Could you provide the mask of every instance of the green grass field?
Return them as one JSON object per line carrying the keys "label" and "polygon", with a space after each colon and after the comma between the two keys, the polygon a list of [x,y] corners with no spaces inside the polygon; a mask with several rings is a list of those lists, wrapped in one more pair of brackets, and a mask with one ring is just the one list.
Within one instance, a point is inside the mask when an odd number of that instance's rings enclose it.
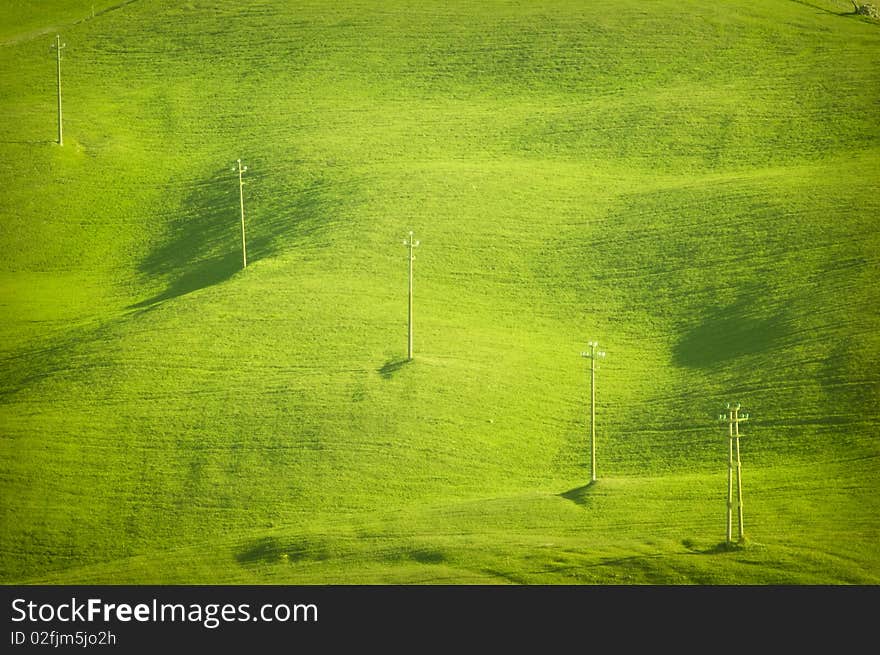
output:
{"label": "green grass field", "polygon": [[[544,2],[304,2],[16,0],[0,7],[0,250],[0,583],[179,583],[880,584],[880,72],[880,23],[851,14],[851,3],[833,0]],[[740,402],[751,415],[741,438],[746,547],[726,550],[727,426],[716,420],[728,400]],[[582,351],[595,338],[608,353],[598,374],[598,482],[589,486],[589,375]],[[415,360],[407,363],[407,251],[401,242],[415,231]],[[64,146],[57,144],[55,34],[63,37]],[[249,266],[242,271],[237,159],[243,160]]]}

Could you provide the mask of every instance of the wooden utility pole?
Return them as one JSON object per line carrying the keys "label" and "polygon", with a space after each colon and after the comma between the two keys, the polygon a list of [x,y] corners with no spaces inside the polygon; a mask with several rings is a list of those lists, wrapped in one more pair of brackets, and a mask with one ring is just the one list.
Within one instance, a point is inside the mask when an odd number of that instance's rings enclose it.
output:
{"label": "wooden utility pole", "polygon": [[736,454],[737,477],[738,521],[738,538],[741,543],[744,539],[743,504],[743,500],[740,451],[739,426],[740,421],[745,421],[749,419],[747,413],[742,417],[739,416],[740,405],[738,403],[734,410],[734,434]]}
{"label": "wooden utility pole", "polygon": [[413,231],[409,231],[409,240],[404,239],[403,244],[409,248],[409,274],[408,297],[408,360],[413,360],[413,266],[414,256],[413,249],[419,245],[420,241],[414,241]]}
{"label": "wooden utility pole", "polygon": [[57,106],[58,138],[58,144],[63,146],[62,106],[61,85],[61,50],[67,45],[60,42],[60,35],[56,35],[56,42],[50,46],[56,50],[57,72]]}
{"label": "wooden utility pole", "polygon": [[[245,225],[245,221],[243,195],[243,173],[247,170],[247,166],[242,166],[241,159],[237,159],[237,167],[239,179],[240,193],[241,224],[242,238],[243,268],[246,268],[247,264],[246,248]],[[233,170],[237,170],[234,167]]]}
{"label": "wooden utility pole", "polygon": [[729,545],[732,541],[733,484],[734,454],[734,447],[736,452],[737,503],[738,511],[738,538],[741,543],[744,539],[743,504],[742,495],[741,466],[739,435],[739,423],[748,421],[750,415],[746,414],[740,415],[741,404],[737,403],[727,403],[727,415],[720,415],[719,420],[728,422],[729,428],[728,471],[727,520],[726,540]]}
{"label": "wooden utility pole", "polygon": [[728,479],[727,514],[726,542],[731,544],[732,536],[732,516],[733,482],[733,409],[728,409],[729,435]]}
{"label": "wooden utility pole", "polygon": [[597,359],[606,357],[606,353],[602,351],[598,351],[598,342],[591,341],[587,344],[590,348],[590,353],[582,352],[580,356],[591,359],[590,375],[591,383],[590,422],[591,446],[591,479],[593,483],[597,480],[596,465],[596,419],[595,412]]}

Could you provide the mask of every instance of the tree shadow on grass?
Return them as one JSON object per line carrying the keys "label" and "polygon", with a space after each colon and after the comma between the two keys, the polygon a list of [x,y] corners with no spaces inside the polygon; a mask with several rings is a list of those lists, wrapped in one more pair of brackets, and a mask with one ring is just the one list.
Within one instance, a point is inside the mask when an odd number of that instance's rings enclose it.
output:
{"label": "tree shadow on grass", "polygon": [[390,360],[377,370],[383,379],[389,380],[406,365],[411,361],[405,358],[404,358],[396,358]]}
{"label": "tree shadow on grass", "polygon": [[409,556],[412,560],[422,564],[440,564],[446,561],[446,556],[440,550],[426,549],[418,549],[409,553]]}
{"label": "tree shadow on grass", "polygon": [[[130,307],[144,308],[224,281],[243,268],[240,214],[234,179],[224,171],[196,184],[171,224],[165,237],[141,263],[139,270],[144,276],[152,278],[160,277],[166,280],[165,290]],[[258,250],[262,244],[258,242],[249,244],[250,261],[259,260]],[[248,218],[246,205],[246,224]]]}
{"label": "tree shadow on grass", "polygon": [[253,564],[263,562],[270,562],[280,560],[285,550],[283,546],[277,538],[269,537],[265,537],[251,544],[247,548],[236,554],[236,558],[240,563],[247,564]]}
{"label": "tree shadow on grass", "polygon": [[[5,399],[55,376],[71,376],[94,367],[97,361],[105,367],[109,344],[123,338],[125,331],[121,326],[161,302],[225,281],[241,270],[241,237],[237,177],[230,171],[223,170],[194,185],[162,239],[141,263],[139,269],[142,274],[165,282],[165,290],[130,307],[139,311],[129,315],[118,316],[99,324],[71,328],[61,335],[27,346],[0,353],[0,399]],[[255,177],[251,195],[254,209],[247,224],[248,263],[255,262],[272,255],[287,243],[314,235],[324,229],[341,201],[329,191],[328,182],[297,174],[287,177],[265,175]],[[269,166],[262,162],[262,170],[269,170]]]}
{"label": "tree shadow on grass", "polygon": [[264,537],[254,542],[235,555],[237,561],[242,564],[249,565],[264,563],[293,562],[308,560],[323,560],[329,557],[325,544],[320,541],[309,540],[305,538],[286,543],[275,537]]}
{"label": "tree shadow on grass", "polygon": [[80,346],[98,340],[106,331],[74,327],[61,337],[50,342],[6,353],[0,354],[0,399],[4,399],[33,386],[55,375],[71,371],[72,363],[76,361]]}
{"label": "tree shadow on grass", "polygon": [[[172,221],[164,237],[139,265],[139,273],[148,278],[165,280],[165,289],[156,295],[131,305],[129,309],[142,309],[225,281],[244,269],[238,182],[236,175],[225,169],[195,184]],[[297,184],[297,180],[285,180],[266,174],[252,176],[245,184],[245,217],[247,266],[275,254],[286,237],[304,236],[318,230],[329,214],[329,196],[322,180]]]}
{"label": "tree shadow on grass", "polygon": [[701,323],[683,335],[673,348],[673,362],[678,366],[694,368],[709,367],[744,356],[767,351],[776,345],[788,332],[783,315],[761,316],[751,313],[748,301],[743,300],[729,306],[708,312]]}

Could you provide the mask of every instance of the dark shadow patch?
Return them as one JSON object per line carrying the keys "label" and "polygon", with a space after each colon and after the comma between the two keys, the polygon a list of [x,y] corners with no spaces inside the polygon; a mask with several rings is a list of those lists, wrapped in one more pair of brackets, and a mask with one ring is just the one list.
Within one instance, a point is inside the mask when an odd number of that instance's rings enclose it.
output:
{"label": "dark shadow patch", "polygon": [[587,504],[590,499],[590,493],[597,483],[592,481],[585,485],[572,489],[563,493],[559,494],[559,496],[582,506]]}
{"label": "dark shadow patch", "polygon": [[690,539],[684,539],[681,544],[689,551],[694,554],[707,555],[712,555],[725,553],[742,551],[748,549],[750,545],[748,541],[736,542],[721,542],[708,546],[700,546]]}
{"label": "dark shadow patch", "polygon": [[74,327],[65,334],[47,342],[0,355],[0,399],[4,399],[34,386],[56,375],[72,374],[79,370],[89,358],[89,347],[96,343],[105,344],[114,340],[110,324],[90,327]]}
{"label": "dark shadow patch", "polygon": [[32,146],[53,145],[57,145],[57,140],[0,140],[0,144],[7,145],[28,145]]}
{"label": "dark shadow patch", "polygon": [[291,543],[285,543],[276,537],[264,537],[252,543],[234,556],[238,562],[245,565],[262,564],[284,562],[294,562],[308,560],[325,560],[330,556],[322,543],[316,543],[306,539]]}
{"label": "dark shadow patch", "polygon": [[236,554],[236,558],[240,563],[247,564],[253,564],[263,562],[276,561],[280,560],[284,550],[279,540],[273,537],[265,537],[252,544],[244,550]]}
{"label": "dark shadow patch", "polygon": [[434,550],[429,550],[421,549],[409,553],[409,557],[415,561],[424,564],[439,564],[445,562],[446,558],[442,552]]}
{"label": "dark shadow patch", "polygon": [[74,347],[73,343],[68,341],[42,347],[34,347],[14,353],[5,354],[0,359],[0,398],[4,398],[36,384],[53,375],[65,371],[68,367],[64,365],[65,358],[71,355]]}
{"label": "dark shadow patch", "polygon": [[392,378],[394,374],[401,370],[406,365],[411,361],[404,358],[397,358],[388,361],[376,371],[382,376],[382,378],[387,380]]}
{"label": "dark shadow patch", "polygon": [[764,352],[776,346],[788,332],[783,315],[761,316],[752,313],[748,301],[739,301],[733,305],[715,310],[710,310],[700,324],[685,333],[672,349],[673,363],[678,366],[693,368],[707,368],[748,355]]}
{"label": "dark shadow patch", "polygon": [[241,266],[240,256],[230,254],[203,263],[192,270],[184,272],[167,286],[166,290],[152,297],[131,305],[128,309],[146,309],[166,300],[185,295],[194,291],[220,283],[231,277]]}
{"label": "dark shadow patch", "polygon": [[[240,272],[246,272],[243,259],[240,200],[237,173],[224,169],[195,184],[170,225],[164,237],[141,262],[138,270],[145,278],[165,280],[166,286],[162,292],[132,305],[129,309],[141,309],[224,282]],[[245,179],[245,236],[248,267],[275,254],[284,243],[312,234],[322,226],[331,214],[329,196],[323,179],[315,180],[288,179],[257,171],[272,170],[265,162],[255,160]]]}
{"label": "dark shadow patch", "polygon": [[[167,287],[161,293],[135,304],[130,308],[142,308],[223,282],[243,268],[240,211],[238,206],[237,181],[230,173],[223,171],[196,185],[171,225],[163,241],[155,247],[141,263],[139,272],[149,278],[165,278]],[[265,238],[247,243],[249,263],[259,261]],[[246,229],[249,219],[247,202],[245,208]]]}
{"label": "dark shadow patch", "polygon": [[[242,268],[240,218],[237,174],[225,168],[201,183],[195,185],[163,238],[140,264],[139,270],[146,277],[163,280],[167,286],[160,294],[129,306],[133,311],[96,325],[72,327],[64,334],[0,354],[0,399],[5,399],[55,376],[77,375],[99,366],[106,367],[108,349],[125,335],[123,327],[163,301],[227,280]],[[246,195],[246,213],[250,196],[252,211],[247,216],[248,264],[270,256],[286,244],[320,235],[333,216],[339,215],[342,200],[329,189],[338,190],[340,182],[327,182],[323,176],[313,177],[299,169],[296,162],[288,162],[279,169],[284,175],[261,172],[272,170],[266,162],[255,159],[250,195]],[[353,194],[355,186],[346,189]]]}
{"label": "dark shadow patch", "polygon": [[790,1],[825,13],[833,15],[840,16],[854,15],[857,12],[853,11],[835,11],[815,4],[804,0],[790,0]]}

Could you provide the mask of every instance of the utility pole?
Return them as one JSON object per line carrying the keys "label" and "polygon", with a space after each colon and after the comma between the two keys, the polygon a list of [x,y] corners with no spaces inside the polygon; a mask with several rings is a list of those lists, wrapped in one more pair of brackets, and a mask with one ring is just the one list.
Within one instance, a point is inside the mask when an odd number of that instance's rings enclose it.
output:
{"label": "utility pole", "polygon": [[[240,196],[241,219],[242,241],[243,264],[243,268],[246,268],[247,264],[246,248],[245,227],[244,205],[243,198],[243,181],[242,176],[245,171],[247,171],[247,166],[242,166],[241,159],[237,159],[237,169],[239,178]],[[236,167],[233,167],[233,171],[235,171]]]}
{"label": "utility pole", "polygon": [[727,521],[726,541],[729,545],[732,541],[733,478],[734,460],[734,447],[736,455],[737,500],[738,512],[738,538],[741,543],[744,539],[743,507],[742,494],[741,467],[739,432],[739,423],[749,421],[748,413],[740,414],[741,405],[737,403],[733,404],[727,403],[726,408],[728,413],[719,415],[719,421],[728,421],[729,429],[728,471]]}
{"label": "utility pole", "polygon": [[591,435],[591,479],[593,483],[597,480],[596,469],[596,431],[595,427],[596,423],[595,416],[596,380],[595,376],[597,368],[597,359],[606,357],[605,351],[598,351],[598,342],[591,341],[587,344],[590,348],[590,353],[582,352],[580,356],[591,359],[590,375],[591,381],[591,401],[590,405],[591,409],[590,431]]}
{"label": "utility pole", "polygon": [[413,360],[413,266],[414,256],[413,249],[419,245],[419,241],[414,240],[413,231],[409,231],[409,240],[404,239],[403,244],[409,248],[409,276],[408,299],[408,360]]}
{"label": "utility pole", "polygon": [[61,80],[61,50],[67,45],[60,42],[60,35],[56,35],[56,42],[50,46],[56,50],[57,70],[57,102],[58,124],[58,141],[59,147],[63,145],[62,111]]}

